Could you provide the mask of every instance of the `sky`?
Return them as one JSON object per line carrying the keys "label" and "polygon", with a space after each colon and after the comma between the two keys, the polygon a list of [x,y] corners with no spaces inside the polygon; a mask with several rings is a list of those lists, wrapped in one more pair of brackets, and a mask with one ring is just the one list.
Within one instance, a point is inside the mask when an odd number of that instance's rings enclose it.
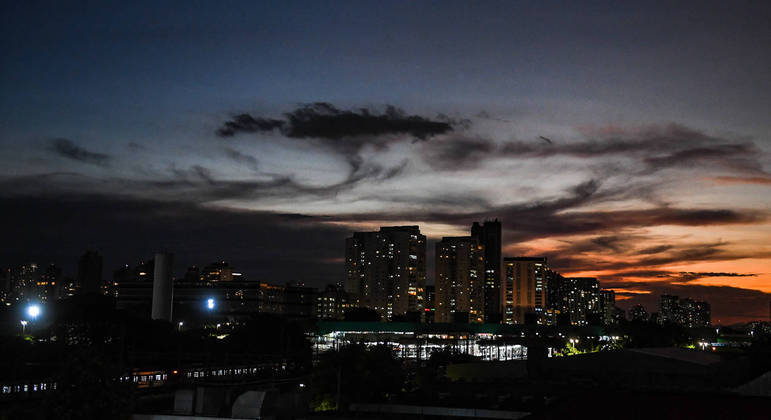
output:
{"label": "sky", "polygon": [[135,264],[162,249],[174,252],[179,274],[189,265],[226,259],[251,279],[273,283],[300,282],[319,287],[343,279],[344,238],[355,231],[399,224],[418,224],[432,243],[444,236],[467,235],[472,222],[498,218],[503,223],[504,256],[547,256],[551,267],[566,275],[599,277],[602,287],[615,289],[621,307],[640,303],[653,311],[662,292],[711,302],[715,324],[768,318],[771,286],[771,8],[767,2],[509,2],[375,2],[85,2],[73,5],[32,1],[0,5],[0,194],[1,264],[57,263],[73,276],[78,255],[93,248],[105,255],[105,277],[122,264]]}

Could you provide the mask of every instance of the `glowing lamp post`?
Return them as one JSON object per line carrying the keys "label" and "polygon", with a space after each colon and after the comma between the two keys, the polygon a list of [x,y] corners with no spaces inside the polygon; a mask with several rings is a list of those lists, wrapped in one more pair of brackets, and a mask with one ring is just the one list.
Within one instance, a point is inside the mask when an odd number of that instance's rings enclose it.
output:
{"label": "glowing lamp post", "polygon": [[34,320],[35,320],[40,313],[40,307],[37,305],[31,305],[27,308],[27,312],[30,317]]}
{"label": "glowing lamp post", "polygon": [[22,334],[24,337],[25,333],[26,326],[28,322],[25,320],[21,320],[22,330]]}
{"label": "glowing lamp post", "polygon": [[206,308],[211,311],[214,310],[215,306],[215,301],[213,298],[209,298],[206,302]]}

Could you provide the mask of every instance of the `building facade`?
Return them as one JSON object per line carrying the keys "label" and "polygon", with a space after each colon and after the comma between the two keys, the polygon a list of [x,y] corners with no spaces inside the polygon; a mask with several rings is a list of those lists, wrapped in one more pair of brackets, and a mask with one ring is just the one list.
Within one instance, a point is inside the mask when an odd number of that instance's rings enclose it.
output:
{"label": "building facade", "polygon": [[389,320],[396,316],[403,316],[409,313],[418,314],[424,311],[426,267],[426,237],[421,234],[418,226],[381,227],[378,232],[357,232],[346,240],[346,267],[345,290],[359,307],[372,309],[378,312],[383,319]]}
{"label": "building facade", "polygon": [[499,323],[501,320],[501,260],[502,256],[501,251],[502,238],[501,231],[501,224],[497,219],[492,221],[486,221],[482,224],[474,222],[471,229],[471,236],[477,239],[478,243],[484,248],[484,274],[483,278],[484,282],[484,305],[483,309],[485,322],[494,323]]}
{"label": "building facade", "polygon": [[103,281],[102,275],[103,265],[103,258],[98,252],[92,251],[87,251],[79,260],[78,266],[77,285],[81,293],[93,293],[104,294],[106,285]]}
{"label": "building facade", "polygon": [[485,296],[485,269],[484,248],[474,236],[467,237],[445,237],[436,244],[435,310],[434,321],[440,323],[451,323],[484,322]]}
{"label": "building facade", "polygon": [[702,301],[697,301],[687,298],[681,299],[677,296],[671,295],[661,295],[659,303],[659,313],[658,322],[662,324],[672,323],[691,328],[696,328],[707,327],[711,325],[711,307],[709,303]]}
{"label": "building facade", "polygon": [[502,292],[502,307],[503,323],[510,324],[524,324],[526,315],[531,314],[538,316],[546,310],[547,292],[546,276],[548,269],[546,257],[504,257],[503,262],[503,281],[501,286]]}
{"label": "building facade", "polygon": [[562,314],[567,314],[572,325],[587,325],[590,323],[599,323],[601,318],[602,310],[600,302],[600,296],[599,283],[596,278],[580,277],[572,278],[565,278],[561,276],[550,276],[548,284],[548,294],[550,298],[548,305],[552,310],[555,310]]}
{"label": "building facade", "polygon": [[348,295],[342,288],[336,285],[328,285],[325,290],[319,293],[316,298],[316,310],[315,312],[316,318],[326,320],[343,320],[346,311],[353,308],[352,304]]}

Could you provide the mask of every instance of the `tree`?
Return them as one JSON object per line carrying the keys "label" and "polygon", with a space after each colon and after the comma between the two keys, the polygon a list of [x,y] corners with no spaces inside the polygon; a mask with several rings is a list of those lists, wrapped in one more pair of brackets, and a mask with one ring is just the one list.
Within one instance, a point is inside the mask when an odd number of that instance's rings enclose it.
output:
{"label": "tree", "polygon": [[124,383],[117,381],[121,374],[118,369],[92,348],[84,346],[73,350],[69,355],[67,362],[63,365],[56,378],[57,388],[47,396],[46,404],[47,418],[70,419],[100,418],[123,419],[129,419],[132,413],[134,404],[134,386],[132,382]]}
{"label": "tree", "polygon": [[331,401],[339,402],[338,410],[353,402],[360,402],[365,403],[386,401],[389,396],[402,392],[405,379],[405,372],[401,362],[393,356],[391,348],[385,345],[377,346],[368,348],[361,344],[345,346],[338,351],[331,351],[323,354],[313,372],[311,383],[311,390],[314,395],[313,399],[314,409],[318,410],[330,406]]}

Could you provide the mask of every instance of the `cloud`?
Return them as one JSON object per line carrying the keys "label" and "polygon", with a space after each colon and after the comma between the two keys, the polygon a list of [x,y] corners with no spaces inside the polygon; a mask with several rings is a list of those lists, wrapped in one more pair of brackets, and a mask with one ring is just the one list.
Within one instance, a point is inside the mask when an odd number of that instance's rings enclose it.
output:
{"label": "cloud", "polygon": [[70,195],[64,196],[13,197],[0,196],[0,205],[4,212],[0,227],[6,234],[18,237],[13,248],[5,250],[0,257],[0,266],[36,262],[54,263],[64,266],[65,275],[76,275],[78,257],[87,249],[96,249],[105,256],[104,277],[110,279],[113,271],[125,263],[132,264],[151,257],[158,249],[167,249],[175,253],[175,273],[180,276],[188,265],[201,265],[224,259],[230,262],[250,280],[280,283],[300,281],[319,287],[342,280],[344,274],[342,266],[334,261],[342,255],[344,239],[349,233],[345,228],[320,223],[318,218],[300,214],[230,210],[203,206],[187,202],[172,202],[99,195]]}
{"label": "cloud", "polygon": [[667,251],[673,248],[675,246],[671,245],[656,245],[658,246],[654,246],[641,249],[636,252],[639,254],[656,254]]}
{"label": "cloud", "polygon": [[370,163],[368,169],[360,152],[366,146],[370,146],[380,152],[392,143],[405,140],[404,136],[410,137],[415,141],[425,141],[431,137],[453,131],[455,126],[466,127],[469,121],[463,120],[457,121],[444,116],[431,119],[416,115],[409,115],[394,106],[388,105],[382,113],[366,108],[355,110],[341,110],[329,103],[319,102],[300,106],[290,112],[284,114],[284,119],[254,117],[248,114],[240,114],[225,122],[217,131],[218,136],[225,138],[232,137],[240,133],[278,132],[286,138],[305,141],[309,144],[329,150],[345,159],[350,168],[349,179],[343,183],[348,185],[356,183],[363,179],[364,174],[376,174],[375,178],[390,178],[399,174],[404,165],[385,169],[374,163]]}
{"label": "cloud", "polygon": [[722,176],[710,178],[719,184],[750,184],[767,185],[771,185],[771,176],[746,177],[726,176]]}
{"label": "cloud", "polygon": [[51,141],[51,147],[54,152],[63,157],[73,160],[105,167],[109,165],[111,158],[109,155],[101,153],[91,152],[77,145],[70,140],[63,138],[56,138]]}
{"label": "cloud", "polygon": [[250,155],[245,154],[234,149],[229,147],[224,147],[225,153],[229,158],[235,162],[243,165],[249,168],[253,171],[259,171],[259,167],[258,162],[256,158]]}
{"label": "cloud", "polygon": [[448,137],[435,142],[426,143],[423,147],[423,153],[428,164],[437,169],[469,168],[482,166],[491,159],[542,159],[560,156],[581,159],[598,159],[623,158],[631,159],[638,164],[638,168],[625,168],[637,175],[644,175],[670,168],[701,166],[724,169],[732,172],[762,174],[763,176],[752,180],[760,182],[768,177],[759,159],[760,152],[754,143],[710,136],[700,131],[675,124],[664,126],[647,126],[634,131],[615,130],[609,131],[584,131],[586,137],[577,141],[559,142],[540,136],[538,142],[527,142],[515,140],[498,142],[485,138],[476,138],[471,141],[465,137]]}
{"label": "cloud", "polygon": [[[304,197],[321,198],[331,198],[344,191],[350,190],[365,181],[379,183],[400,175],[408,164],[406,160],[392,167],[386,167],[372,163],[363,163],[355,169],[351,169],[343,180],[325,185],[311,185],[298,181],[294,175],[271,174],[259,173],[261,179],[221,179],[209,168],[199,165],[193,165],[186,169],[171,167],[168,171],[173,175],[169,179],[145,181],[126,179],[113,179],[113,182],[120,184],[128,191],[137,191],[139,196],[153,189],[162,191],[165,198],[201,203],[220,200],[232,200],[282,198],[295,200],[299,203]],[[234,156],[234,160],[244,160],[251,165],[250,155]],[[252,169],[257,172],[257,162],[255,158]]]}
{"label": "cloud", "polygon": [[495,144],[490,141],[479,138],[473,138],[457,136],[452,138],[442,139],[432,143],[424,149],[424,159],[431,166],[437,169],[447,169],[454,170],[480,167],[480,163],[492,154],[496,148]]}
{"label": "cloud", "polygon": [[240,133],[251,133],[278,130],[286,137],[298,139],[314,138],[329,140],[348,139],[349,144],[360,144],[367,140],[355,139],[393,135],[408,135],[420,140],[424,140],[435,135],[447,133],[453,130],[452,120],[432,120],[418,115],[408,115],[394,106],[388,105],[382,114],[366,108],[355,110],[340,110],[330,103],[319,102],[303,105],[284,115],[284,120],[256,117],[246,114],[241,114],[226,122],[216,131],[220,137],[230,137]]}
{"label": "cloud", "polygon": [[[488,206],[474,212],[432,211],[430,207],[424,210],[413,210],[408,213],[398,212],[355,214],[343,214],[330,217],[340,221],[395,221],[412,220],[461,226],[468,226],[474,221],[495,217],[503,221],[505,241],[511,243],[543,238],[578,235],[606,235],[624,232],[628,229],[667,225],[680,226],[706,226],[762,223],[767,220],[767,214],[761,211],[721,208],[705,209],[662,206],[643,209],[593,211],[581,211],[580,207],[637,196],[636,190],[623,187],[602,189],[600,179],[590,179],[568,189],[563,196],[546,200],[498,206]],[[609,243],[606,237],[606,244],[593,244],[606,247]],[[620,246],[617,239],[613,246]],[[484,205],[484,200],[480,200],[480,204]]]}
{"label": "cloud", "polygon": [[632,271],[625,271],[614,273],[609,277],[626,278],[653,278],[671,280],[678,282],[685,282],[697,280],[704,278],[723,277],[755,277],[759,274],[753,273],[723,272],[694,272],[659,270],[636,270]]}
{"label": "cloud", "polygon": [[639,254],[632,249],[626,253],[611,254],[609,259],[597,252],[585,254],[573,252],[573,248],[569,246],[554,250],[550,254],[555,256],[550,259],[555,269],[574,272],[583,271],[610,271],[615,273],[605,275],[620,277],[648,277],[670,273],[665,271],[660,271],[657,267],[672,265],[678,265],[708,261],[728,261],[749,258],[766,258],[771,257],[767,251],[743,251],[739,252],[731,250],[732,243],[717,241],[719,242],[687,244],[672,247],[669,251],[653,255],[647,254]]}
{"label": "cloud", "polygon": [[261,118],[256,118],[244,113],[234,116],[231,120],[227,121],[216,131],[219,136],[224,137],[231,137],[239,133],[252,133],[270,131],[280,129],[284,126],[285,122],[281,120]]}
{"label": "cloud", "polygon": [[650,172],[671,167],[685,167],[700,164],[709,163],[742,172],[762,172],[762,165],[753,157],[759,152],[753,144],[747,143],[739,143],[737,144],[718,144],[679,150],[672,153],[646,157],[644,161],[647,165]]}
{"label": "cloud", "polygon": [[407,115],[401,110],[389,105],[383,114],[376,114],[365,108],[355,111],[343,111],[327,103],[315,103],[298,108],[286,115],[288,122],[286,136],[293,138],[307,138],[311,137],[337,140],[348,137],[373,136],[379,136],[393,134],[408,134],[420,140],[424,140],[435,135],[452,131],[452,124],[447,121],[436,121],[415,115]]}
{"label": "cloud", "polygon": [[714,325],[727,325],[754,320],[765,320],[768,316],[768,303],[771,299],[771,294],[756,290],[727,286],[715,286],[671,283],[662,281],[643,282],[616,281],[609,279],[601,279],[602,287],[611,289],[620,288],[626,291],[618,294],[627,296],[631,298],[619,303],[627,308],[637,304],[642,304],[651,312],[658,311],[659,295],[670,294],[685,298],[709,302],[711,306],[712,321]]}

